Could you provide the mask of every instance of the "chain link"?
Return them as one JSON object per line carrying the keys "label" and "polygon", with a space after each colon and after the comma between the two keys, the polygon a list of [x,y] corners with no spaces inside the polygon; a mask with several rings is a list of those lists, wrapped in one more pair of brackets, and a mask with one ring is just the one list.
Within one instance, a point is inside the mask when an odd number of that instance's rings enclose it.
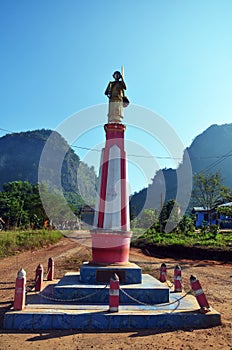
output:
{"label": "chain link", "polygon": [[85,299],[89,297],[91,297],[97,294],[103,290],[107,288],[108,284],[107,284],[102,288],[98,289],[96,292],[92,293],[89,294],[78,298],[70,299],[60,299],[54,298],[51,296],[46,295],[41,292],[37,295],[40,295],[42,298],[47,299],[51,301],[58,302],[74,302],[79,301]]}
{"label": "chain link", "polygon": [[[103,290],[107,288],[108,284],[107,284],[102,288],[98,289],[96,292],[88,294],[88,295],[77,298],[69,299],[60,299],[52,297],[53,296],[46,295],[41,292],[38,293],[38,295],[45,299],[55,302],[74,302],[86,299],[86,298],[91,297],[99,293]],[[172,302],[168,303],[156,304],[150,304],[142,302],[128,294],[127,292],[120,287],[121,292],[125,295],[130,299],[141,305],[148,306],[152,306],[159,307],[168,306],[174,304],[178,302],[184,298],[193,291],[190,289],[181,297]],[[37,276],[37,278],[35,282],[33,287],[27,287],[26,289],[26,293],[31,292],[34,288],[39,276]]]}
{"label": "chain link", "polygon": [[[34,285],[32,287],[28,286],[26,288],[26,293],[31,292],[35,287],[37,280],[38,282],[39,276],[38,274],[35,281],[34,280]],[[44,273],[44,275],[43,279],[44,279],[46,280],[49,273],[51,269],[50,267],[47,272],[48,273]]]}
{"label": "chain link", "polygon": [[[86,298],[91,297],[97,294],[103,290],[107,288],[108,284],[107,283],[104,287],[99,289],[95,292],[78,298],[68,299],[62,299],[54,298],[51,296],[43,294],[42,291],[38,293],[38,295],[45,299],[55,302],[74,302],[86,299]],[[141,305],[148,306],[162,307],[174,304],[178,302],[184,298],[193,291],[192,290],[192,289],[189,290],[181,297],[172,302],[168,303],[158,304],[150,304],[142,302],[128,294],[127,292],[120,287],[121,292],[125,295],[130,299]],[[26,293],[31,292],[35,287],[35,285],[39,277],[38,275],[34,283],[34,286],[30,287],[26,287]],[[172,283],[171,287],[166,280],[166,284],[171,288],[173,285]],[[50,271],[50,267],[46,275],[47,277]],[[160,267],[154,270],[160,271]],[[170,267],[166,269],[169,270],[174,268]]]}
{"label": "chain link", "polygon": [[120,289],[122,292],[124,294],[130,299],[138,303],[139,304],[146,306],[154,306],[159,307],[168,306],[174,304],[178,302],[184,298],[189,294],[191,293],[192,289],[191,289],[184,294],[183,296],[178,299],[177,299],[174,301],[169,303],[157,304],[150,304],[142,302],[135,298],[130,295],[121,288]]}
{"label": "chain link", "polygon": [[[174,285],[174,284],[167,280],[163,283],[167,283],[165,284],[171,289]],[[169,284],[169,282],[170,282],[170,283]]]}
{"label": "chain link", "polygon": [[37,280],[38,282],[39,276],[38,274],[35,281],[34,280],[34,285],[31,287],[27,286],[26,289],[26,293],[31,292],[35,287]]}
{"label": "chain link", "polygon": [[50,266],[47,272],[48,273],[44,273],[44,279],[47,279],[47,277],[51,269],[51,268]]}

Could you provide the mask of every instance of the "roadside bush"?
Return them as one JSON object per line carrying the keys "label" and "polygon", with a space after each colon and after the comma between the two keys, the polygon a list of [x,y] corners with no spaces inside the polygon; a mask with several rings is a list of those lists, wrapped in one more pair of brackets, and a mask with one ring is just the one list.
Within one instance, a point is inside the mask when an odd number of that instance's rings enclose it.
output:
{"label": "roadside bush", "polygon": [[217,234],[218,234],[220,230],[218,226],[215,224],[213,225],[211,225],[209,229],[212,234],[214,237],[215,238]]}
{"label": "roadside bush", "polygon": [[232,232],[224,233],[219,233],[218,229],[217,227],[213,227],[212,233],[207,226],[207,230],[200,232],[190,232],[186,233],[182,232],[160,233],[152,229],[147,230],[144,234],[138,237],[133,243],[134,246],[138,246],[142,245],[151,244],[163,246],[177,246],[177,245],[185,247],[195,247],[193,246],[212,248],[218,247],[219,248],[224,248],[228,251],[232,245]]}

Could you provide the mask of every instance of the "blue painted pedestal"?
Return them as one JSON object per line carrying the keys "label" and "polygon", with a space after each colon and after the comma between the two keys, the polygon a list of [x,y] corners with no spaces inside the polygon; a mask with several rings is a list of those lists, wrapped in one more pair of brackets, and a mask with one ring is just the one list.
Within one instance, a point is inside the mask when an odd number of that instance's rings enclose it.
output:
{"label": "blue painted pedestal", "polygon": [[80,269],[80,280],[82,283],[89,284],[109,283],[111,276],[115,273],[119,276],[120,284],[134,284],[138,283],[138,284],[142,282],[142,270],[139,266],[134,263],[118,264],[114,264],[105,266],[99,265],[93,265],[90,263],[83,263]]}
{"label": "blue painted pedestal", "polygon": [[[62,301],[69,302],[75,301],[78,304],[109,304],[109,283],[105,284],[100,283],[90,284],[83,283],[80,279],[80,273],[67,273],[57,284],[54,288],[54,298]],[[169,288],[148,274],[143,274],[141,283],[131,284],[125,284],[121,285],[120,296],[119,294],[120,305],[125,305],[138,304],[137,300],[142,303],[153,304],[165,303],[169,301]]]}

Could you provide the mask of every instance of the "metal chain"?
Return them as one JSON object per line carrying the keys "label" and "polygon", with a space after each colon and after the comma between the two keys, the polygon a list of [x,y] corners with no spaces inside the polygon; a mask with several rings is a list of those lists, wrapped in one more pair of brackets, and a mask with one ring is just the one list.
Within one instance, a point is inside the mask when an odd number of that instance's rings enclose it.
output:
{"label": "metal chain", "polygon": [[[27,286],[26,289],[26,293],[31,292],[35,287],[35,285],[39,277],[39,275],[37,275],[36,279],[33,286],[31,287]],[[43,278],[46,279],[47,279],[47,277],[51,269],[50,267],[47,272],[46,274],[45,272]]]}
{"label": "metal chain", "polygon": [[172,283],[168,283],[171,281],[166,280],[165,282],[170,289],[175,285]]}
{"label": "metal chain", "polygon": [[[107,284],[102,288],[98,289],[96,292],[88,294],[88,295],[77,298],[71,299],[62,299],[54,298],[50,296],[43,294],[42,292],[38,293],[42,298],[56,302],[73,302],[82,300],[93,296],[97,294],[103,290],[107,288],[108,284]],[[146,306],[154,306],[159,307],[166,306],[174,304],[178,302],[184,298],[193,291],[190,289],[181,297],[172,302],[168,303],[158,304],[150,304],[142,302],[135,298],[130,295],[120,287],[120,289],[124,295],[125,295],[130,299],[134,301],[139,304]],[[39,277],[38,275],[32,288],[28,287],[26,289],[26,293],[31,292],[35,286],[36,283]]]}
{"label": "metal chain", "polygon": [[47,279],[47,277],[51,269],[51,268],[50,266],[46,274],[44,271],[44,279]]}
{"label": "metal chain", "polygon": [[191,288],[189,291],[188,291],[181,297],[180,298],[175,300],[175,301],[169,303],[157,304],[150,304],[142,302],[135,298],[131,296],[121,288],[120,289],[122,292],[124,294],[130,299],[138,303],[139,304],[146,306],[154,306],[159,307],[171,305],[176,303],[177,302],[178,302],[187,296],[192,290]]}
{"label": "metal chain", "polygon": [[[175,284],[171,282],[171,283],[172,284],[168,283],[168,281],[165,281],[165,282],[169,288],[172,288],[174,285]],[[172,266],[170,267],[166,267],[167,272],[168,270],[172,270],[173,272],[173,270],[175,267],[176,266]],[[154,271],[160,272],[160,267],[156,268],[155,267]]]}
{"label": "metal chain", "polygon": [[98,289],[96,292],[88,294],[88,295],[77,298],[71,299],[60,299],[54,298],[50,296],[46,295],[41,292],[37,295],[39,295],[43,298],[46,299],[56,302],[73,302],[77,301],[82,300],[95,295],[102,291],[103,289],[107,288],[108,284],[107,284],[102,288]]}
{"label": "metal chain", "polygon": [[34,280],[34,285],[31,287],[27,286],[26,289],[26,293],[31,292],[35,287],[36,283],[39,278],[39,275],[37,275],[35,282]]}

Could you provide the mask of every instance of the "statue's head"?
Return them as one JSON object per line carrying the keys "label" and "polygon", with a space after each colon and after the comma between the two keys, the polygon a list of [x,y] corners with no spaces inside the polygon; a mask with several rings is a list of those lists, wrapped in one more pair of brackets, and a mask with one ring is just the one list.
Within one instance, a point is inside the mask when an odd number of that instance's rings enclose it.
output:
{"label": "statue's head", "polygon": [[113,78],[116,80],[119,80],[121,77],[121,73],[119,71],[115,71],[113,74]]}

